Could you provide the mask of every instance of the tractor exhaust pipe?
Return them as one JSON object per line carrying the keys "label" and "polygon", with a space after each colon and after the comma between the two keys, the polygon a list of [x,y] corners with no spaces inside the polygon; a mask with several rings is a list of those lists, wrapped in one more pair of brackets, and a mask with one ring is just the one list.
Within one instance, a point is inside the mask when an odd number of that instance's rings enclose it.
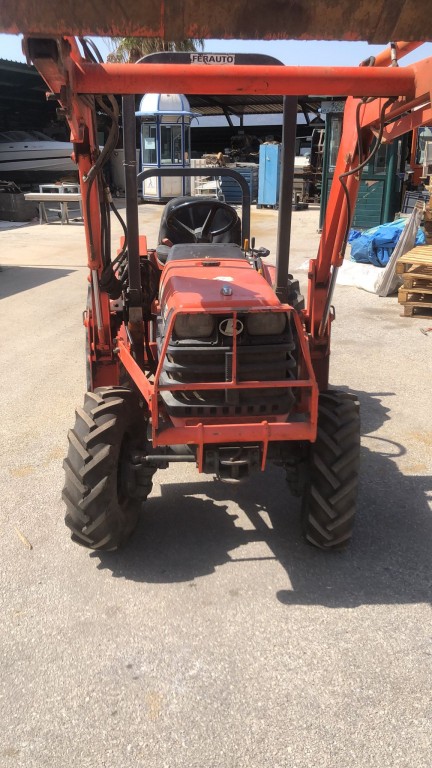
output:
{"label": "tractor exhaust pipe", "polygon": [[281,302],[288,302],[288,281],[293,193],[297,110],[297,98],[285,96],[283,100],[283,117],[282,148],[279,205],[278,227],[276,257],[276,285],[275,292]]}

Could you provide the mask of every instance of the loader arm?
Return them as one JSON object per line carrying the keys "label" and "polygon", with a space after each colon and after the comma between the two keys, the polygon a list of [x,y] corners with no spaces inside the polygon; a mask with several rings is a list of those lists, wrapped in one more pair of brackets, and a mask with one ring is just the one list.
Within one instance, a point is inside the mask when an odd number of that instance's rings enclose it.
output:
{"label": "loader arm", "polygon": [[[432,59],[428,58],[404,69],[412,75],[413,88],[408,97],[368,100],[365,93],[364,102],[352,96],[347,99],[344,114],[341,139],[320,242],[317,259],[310,262],[308,285],[308,297],[305,321],[310,337],[313,365],[321,391],[326,388],[328,381],[329,350],[331,315],[330,309],[337,271],[343,261],[347,237],[354,211],[361,180],[361,171],[355,171],[359,164],[359,145],[362,151],[362,158],[366,157],[375,137],[382,131],[382,141],[391,142],[416,127],[432,120],[431,98],[432,94]],[[392,48],[383,51],[372,66],[388,66],[391,62]],[[399,56],[405,55],[410,49],[403,44],[396,44],[399,48]],[[360,137],[357,129],[356,120],[356,109],[359,108]],[[400,72],[402,68],[394,66],[393,71]],[[341,176],[345,185],[344,191]],[[347,201],[349,197],[349,213]]]}

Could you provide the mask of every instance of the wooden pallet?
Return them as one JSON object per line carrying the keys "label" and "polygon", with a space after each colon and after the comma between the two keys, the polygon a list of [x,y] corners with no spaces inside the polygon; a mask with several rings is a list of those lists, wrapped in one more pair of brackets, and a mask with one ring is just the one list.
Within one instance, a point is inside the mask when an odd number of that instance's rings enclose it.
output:
{"label": "wooden pallet", "polygon": [[409,272],[405,272],[401,276],[403,280],[403,286],[401,286],[401,290],[408,289],[413,289],[420,290],[424,293],[432,293],[432,275],[424,275],[420,273],[415,272],[413,273]]}
{"label": "wooden pallet", "polygon": [[[410,316],[431,317],[432,313],[432,287],[427,290],[423,287],[416,286],[407,288],[404,286],[399,289],[398,296],[398,302],[403,305],[403,316]],[[420,314],[421,311],[425,314]]]}
{"label": "wooden pallet", "polygon": [[432,245],[426,245],[424,246],[418,246],[399,258],[396,265],[396,270],[397,274],[403,274],[407,272],[420,271],[432,275]]}
{"label": "wooden pallet", "polygon": [[398,302],[403,305],[402,316],[409,317],[432,318],[432,246],[425,245],[416,247],[398,259],[395,272],[401,276],[403,283],[398,293]]}
{"label": "wooden pallet", "polygon": [[428,307],[421,303],[408,303],[403,305],[403,310],[401,313],[401,317],[415,317],[421,319],[427,319],[432,320],[432,304]]}
{"label": "wooden pallet", "polygon": [[399,261],[396,265],[396,271],[398,275],[400,275],[403,281],[404,287],[411,288],[417,282],[421,282],[432,283],[432,264],[429,268],[427,265],[417,264],[399,264]]}

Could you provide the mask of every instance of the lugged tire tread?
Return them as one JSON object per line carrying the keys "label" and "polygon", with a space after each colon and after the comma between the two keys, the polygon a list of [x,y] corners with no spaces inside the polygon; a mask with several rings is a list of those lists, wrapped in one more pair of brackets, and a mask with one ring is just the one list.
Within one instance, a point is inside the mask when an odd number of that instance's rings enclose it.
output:
{"label": "lugged tire tread", "polygon": [[342,485],[338,492],[334,494],[330,497],[329,501],[332,506],[335,506],[339,504],[339,502],[343,501],[347,495],[353,491],[357,491],[358,477],[352,477],[350,481]]}
{"label": "lugged tire tread", "polygon": [[102,525],[106,523],[107,516],[107,512],[103,510],[99,515],[90,525],[86,525],[81,531],[88,536],[98,529]]}
{"label": "lugged tire tread", "polygon": [[79,495],[83,495],[86,491],[86,486],[82,482],[80,477],[76,473],[69,460],[65,459],[63,462],[63,468],[67,477],[68,475],[69,485],[73,486],[76,490]]}
{"label": "lugged tire tread", "polygon": [[324,442],[329,450],[331,450],[334,455],[339,458],[341,454],[341,451],[338,445],[330,436],[325,433],[323,429],[318,426],[317,440],[321,439],[320,440]]}
{"label": "lugged tire tread", "polygon": [[357,445],[353,447],[353,448],[341,457],[338,461],[333,464],[333,471],[337,474],[352,462],[352,461],[357,459],[358,451]]}
{"label": "lugged tire tread", "polygon": [[145,440],[145,417],[134,392],[120,387],[105,387],[85,394],[83,408],[77,408],[75,426],[68,434],[69,447],[68,454],[64,461],[65,483],[62,496],[67,508],[65,521],[71,532],[72,539],[83,546],[99,550],[114,550],[123,544],[136,526],[141,505],[152,489],[152,477],[155,471],[152,467],[143,467],[137,471],[137,491],[132,498],[119,489],[118,466],[123,439],[126,433],[136,440]]}
{"label": "lugged tire tread", "polygon": [[103,401],[102,397],[95,392],[87,391],[85,394],[84,405],[84,409],[89,403],[91,407],[94,407],[101,404]]}
{"label": "lugged tire tread", "polygon": [[94,486],[98,481],[94,479],[94,475],[100,475],[104,476],[107,474],[105,464],[111,453],[112,445],[102,445],[94,457],[83,466],[81,473],[81,477],[83,482],[87,487]]}
{"label": "lugged tire tread", "polygon": [[88,523],[89,518],[79,508],[76,503],[71,497],[67,489],[63,489],[62,494],[62,498],[67,507],[66,519],[69,519],[74,516],[78,519],[81,525],[84,526]]}
{"label": "lugged tire tread", "polygon": [[340,482],[337,475],[334,471],[331,470],[319,456],[320,455],[315,455],[313,458],[314,465],[319,472],[325,477],[331,486],[336,490],[340,487]]}
{"label": "lugged tire tread", "polygon": [[78,436],[74,430],[69,430],[68,435],[68,440],[70,445],[76,452],[82,461],[85,462],[90,456],[86,448],[80,441]]}
{"label": "lugged tire tread", "polygon": [[311,496],[315,499],[317,503],[330,520],[334,520],[337,514],[327,502],[325,498],[323,497],[315,486],[312,486],[310,492]]}
{"label": "lugged tire tread", "polygon": [[94,407],[91,412],[94,419],[106,414],[111,414],[123,407],[125,400],[120,398],[116,397],[114,398],[110,398],[106,401]]}
{"label": "lugged tire tread", "polygon": [[98,445],[98,443],[105,443],[109,442],[109,435],[110,431],[115,431],[117,420],[114,418],[101,424],[100,426],[95,424],[94,428],[86,436],[84,440],[87,449],[92,448]]}
{"label": "lugged tire tread", "polygon": [[87,514],[87,510],[92,508],[92,506],[104,492],[106,490],[108,482],[108,476],[105,476],[95,487],[91,488],[89,492],[84,496],[80,500],[78,504],[79,509]]}
{"label": "lugged tire tread", "polygon": [[311,446],[309,458],[309,482],[303,497],[303,532],[307,541],[317,547],[324,549],[340,549],[347,544],[352,535],[354,522],[360,458],[360,429],[359,406],[355,396],[337,390],[321,393],[319,405],[317,441]]}
{"label": "lugged tire tread", "polygon": [[356,512],[355,507],[350,508],[343,516],[339,517],[333,522],[328,525],[328,530],[332,531],[337,529],[337,528],[353,518],[354,518]]}
{"label": "lugged tire tread", "polygon": [[82,420],[87,429],[91,430],[95,427],[94,420],[91,415],[87,412],[81,407],[77,407],[75,410],[75,415]]}

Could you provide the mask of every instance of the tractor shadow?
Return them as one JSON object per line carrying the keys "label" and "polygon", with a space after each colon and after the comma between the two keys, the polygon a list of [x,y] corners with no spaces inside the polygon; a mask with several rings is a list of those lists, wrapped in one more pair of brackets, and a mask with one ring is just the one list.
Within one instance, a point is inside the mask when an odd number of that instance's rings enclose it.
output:
{"label": "tractor shadow", "polygon": [[[321,605],[334,608],[359,606],[365,604],[397,604],[430,602],[432,590],[430,563],[430,542],[432,538],[432,516],[428,501],[432,501],[432,478],[427,476],[404,476],[393,459],[406,453],[403,446],[367,433],[374,432],[389,417],[381,399],[393,393],[357,393],[362,405],[363,444],[361,477],[356,527],[352,544],[342,552],[323,552],[307,545],[302,539],[300,527],[300,501],[288,494],[283,469],[270,466],[264,476],[258,474],[243,485],[228,485],[212,480],[171,484],[165,482],[161,471],[162,497],[148,500],[139,528],[130,544],[119,553],[93,553],[99,568],[110,570],[115,577],[150,583],[169,583],[189,581],[211,573],[226,563],[236,562],[236,587],[241,580],[242,564],[252,560],[276,559],[287,572],[292,589],[276,589],[276,600],[285,605]],[[262,556],[249,557],[247,545],[253,542],[263,542]],[[250,548],[254,556],[257,548]]]}
{"label": "tractor shadow", "polygon": [[2,299],[34,288],[55,280],[69,276],[75,269],[43,267],[11,266],[1,266],[0,300]]}

